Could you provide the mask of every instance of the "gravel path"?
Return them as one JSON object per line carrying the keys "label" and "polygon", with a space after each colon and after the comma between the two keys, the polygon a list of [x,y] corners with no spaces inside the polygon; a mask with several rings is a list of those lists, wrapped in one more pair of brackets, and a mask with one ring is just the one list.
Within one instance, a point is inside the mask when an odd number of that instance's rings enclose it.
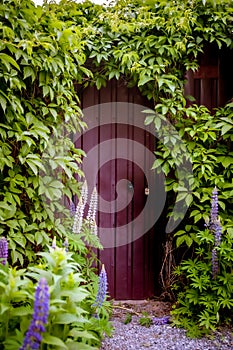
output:
{"label": "gravel path", "polygon": [[225,329],[220,332],[219,331],[215,332],[214,336],[207,338],[195,339],[191,339],[186,336],[185,330],[171,327],[169,324],[161,325],[153,325],[148,328],[138,325],[138,316],[133,316],[131,322],[126,325],[119,319],[113,319],[112,322],[115,330],[111,338],[106,337],[103,342],[100,350],[179,350],[233,350],[233,333],[229,330]]}

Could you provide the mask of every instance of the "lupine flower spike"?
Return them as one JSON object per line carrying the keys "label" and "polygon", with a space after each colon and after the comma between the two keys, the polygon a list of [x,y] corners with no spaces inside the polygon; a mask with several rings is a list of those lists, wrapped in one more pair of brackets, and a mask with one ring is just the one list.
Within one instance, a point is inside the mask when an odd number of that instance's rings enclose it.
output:
{"label": "lupine flower spike", "polygon": [[0,258],[2,259],[1,261],[2,265],[6,265],[7,260],[8,256],[8,243],[6,238],[5,237],[1,237],[0,240]]}
{"label": "lupine flower spike", "polygon": [[99,309],[102,305],[105,299],[107,292],[107,275],[104,264],[103,263],[102,268],[99,277],[98,291],[97,294],[96,299],[93,305],[94,306],[98,308],[99,306]]}
{"label": "lupine flower spike", "polygon": [[42,339],[41,333],[45,332],[45,325],[47,324],[49,312],[49,288],[47,282],[45,278],[41,278],[35,292],[34,311],[31,323],[25,336],[24,341],[22,347],[18,350],[34,350],[39,349]]}
{"label": "lupine flower spike", "polygon": [[221,242],[222,231],[222,227],[220,221],[220,220],[219,218],[216,222],[214,234],[215,240],[215,246],[219,246]]}
{"label": "lupine flower spike", "polygon": [[211,209],[210,218],[210,225],[214,225],[215,221],[216,222],[218,218],[218,192],[216,187],[215,187],[212,193]]}
{"label": "lupine flower spike", "polygon": [[75,205],[73,201],[71,201],[70,204],[70,215],[72,218],[75,214],[76,210]]}
{"label": "lupine flower spike", "polygon": [[216,247],[218,247],[219,246],[221,242],[222,228],[220,221],[218,217],[218,192],[216,187],[215,187],[212,193],[211,211],[210,216],[210,223],[209,227],[214,236],[214,247],[212,251],[212,273],[214,279],[219,272],[219,268],[218,259]]}
{"label": "lupine flower spike", "polygon": [[213,233],[215,238],[215,246],[219,246],[221,242],[222,227],[221,226],[220,221],[218,217],[218,195],[217,188],[215,187],[212,193],[212,203],[211,207],[210,224],[210,229]]}
{"label": "lupine flower spike", "polygon": [[84,210],[87,200],[88,194],[88,190],[87,183],[86,180],[83,184],[81,192],[81,194],[79,202],[76,208],[76,210],[74,218],[73,229],[73,233],[77,234],[80,233],[82,226],[83,220]]}
{"label": "lupine flower spike", "polygon": [[87,216],[87,221],[89,222],[91,230],[91,233],[97,235],[96,215],[96,213],[98,205],[98,194],[96,188],[96,186],[93,191],[91,196],[89,208]]}
{"label": "lupine flower spike", "polygon": [[212,251],[212,275],[214,279],[217,275],[219,271],[218,257],[217,254],[216,248],[213,248]]}

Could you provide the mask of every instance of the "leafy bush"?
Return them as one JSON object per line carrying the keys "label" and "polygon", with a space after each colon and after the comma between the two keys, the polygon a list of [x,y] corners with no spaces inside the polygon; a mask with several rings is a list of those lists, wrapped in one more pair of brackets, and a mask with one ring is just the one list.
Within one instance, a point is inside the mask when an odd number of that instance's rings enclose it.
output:
{"label": "leafy bush", "polygon": [[[109,312],[106,311],[110,305],[106,300],[99,310],[93,306],[97,292],[97,279],[91,283],[87,283],[82,273],[80,265],[74,259],[71,252],[66,252],[66,248],[50,247],[49,251],[38,253],[38,264],[24,269],[17,269],[6,265],[0,264],[1,281],[0,286],[1,301],[0,306],[1,319],[0,344],[6,350],[19,349],[23,342],[24,337],[32,318],[35,285],[43,278],[47,281],[49,287],[50,301],[48,323],[46,326],[46,331],[43,335],[41,349],[88,349],[98,349],[104,331],[110,335],[111,327],[109,323]],[[98,317],[95,316],[98,311]]]}
{"label": "leafy bush", "polygon": [[231,325],[233,318],[232,310],[233,306],[233,272],[232,268],[233,258],[233,251],[232,249],[233,237],[225,230],[222,235],[222,228],[218,218],[218,203],[216,193],[218,192],[213,192],[211,216],[210,221],[207,228],[198,232],[195,240],[196,244],[195,255],[193,259],[184,260],[176,270],[176,273],[179,278],[179,283],[173,287],[178,293],[177,302],[172,313],[174,317],[173,321],[175,325],[187,328],[189,336],[200,336],[216,329],[216,326],[227,322]]}

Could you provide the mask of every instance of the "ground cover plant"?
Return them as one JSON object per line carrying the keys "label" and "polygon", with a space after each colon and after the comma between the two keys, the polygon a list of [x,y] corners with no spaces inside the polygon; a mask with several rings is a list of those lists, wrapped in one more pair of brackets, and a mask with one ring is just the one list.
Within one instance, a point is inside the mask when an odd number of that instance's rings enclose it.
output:
{"label": "ground cover plant", "polygon": [[[85,223],[74,231],[73,222],[67,204],[83,196],[80,182],[77,181],[77,175],[84,181],[80,167],[83,151],[75,148],[70,135],[85,127],[75,86],[95,85],[101,89],[109,79],[120,79],[129,86],[137,86],[144,95],[154,103],[154,114],[146,116],[145,122],[159,128],[163,119],[168,119],[175,127],[184,142],[193,165],[193,176],[187,179],[177,179],[177,166],[185,161],[185,153],[176,144],[176,140],[168,133],[167,144],[173,143],[173,154],[168,153],[166,144],[157,143],[155,168],[161,167],[166,176],[166,188],[169,194],[168,217],[176,200],[189,207],[186,217],[178,230],[164,237],[165,244],[188,246],[193,258],[184,262],[176,271],[177,288],[175,292],[178,302],[174,314],[175,322],[181,326],[191,329],[194,323],[200,323],[201,334],[232,318],[231,308],[232,304],[232,246],[233,237],[232,202],[233,186],[232,177],[232,152],[233,106],[231,101],[222,107],[210,112],[206,107],[187,103],[187,99],[194,100],[184,95],[185,74],[187,70],[198,70],[199,54],[203,53],[206,44],[215,45],[216,49],[232,49],[233,9],[230,0],[120,1],[110,6],[93,5],[89,0],[81,4],[64,0],[59,4],[45,3],[43,7],[36,7],[31,0],[6,0],[0,4],[0,225],[2,261],[0,278],[2,327],[0,341],[6,349],[15,349],[26,345],[25,336],[30,329],[30,322],[34,322],[33,309],[38,293],[42,293],[46,305],[49,291],[50,305],[49,314],[45,313],[41,324],[43,349],[64,348],[73,349],[77,344],[84,349],[98,346],[104,330],[109,332],[107,305],[101,308],[96,316],[94,306],[96,294],[101,301],[101,294],[97,293],[97,277],[92,267],[96,257],[88,245],[99,247],[95,232],[95,226]],[[212,230],[202,229],[209,216],[212,190],[218,187],[218,201],[221,212],[222,242],[214,251],[218,256],[220,268],[215,278],[211,277],[211,262],[214,237]],[[184,293],[179,293],[184,284],[183,275],[188,270],[190,285]],[[165,276],[167,290],[171,292],[172,276]],[[192,335],[201,335],[194,326]],[[50,326],[53,321],[55,325],[53,335]],[[220,296],[221,304],[216,302],[216,296]],[[201,297],[204,290],[206,296],[204,302]],[[67,239],[69,246],[68,252],[63,244],[67,244]],[[192,270],[193,261],[199,261]],[[82,208],[78,207],[81,221]],[[206,311],[201,310],[203,305],[207,306]],[[22,322],[16,321],[19,316]]]}

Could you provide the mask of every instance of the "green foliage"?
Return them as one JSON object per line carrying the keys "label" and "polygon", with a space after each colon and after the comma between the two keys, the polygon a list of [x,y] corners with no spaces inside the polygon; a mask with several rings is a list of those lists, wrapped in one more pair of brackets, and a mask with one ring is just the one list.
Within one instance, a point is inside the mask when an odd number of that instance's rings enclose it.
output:
{"label": "green foliage", "polygon": [[232,269],[233,257],[232,244],[233,240],[231,235],[225,230],[221,243],[217,250],[220,267],[217,276],[213,279],[212,270],[212,265],[211,254],[214,244],[214,236],[208,229],[197,232],[195,242],[196,240],[195,259],[184,260],[176,270],[175,272],[180,281],[174,286],[174,290],[178,293],[177,302],[172,312],[174,318],[173,323],[178,326],[186,328],[190,337],[199,337],[215,329],[220,324],[228,323],[231,324],[233,319],[232,309],[233,303],[233,278]]}
{"label": "green foliage", "polygon": [[[231,118],[233,111],[231,102],[224,107],[217,109],[214,115],[209,112],[206,107],[202,106],[193,105],[187,108],[185,112],[188,118],[181,117],[177,118],[176,126],[185,144],[187,151],[191,158],[193,174],[188,179],[179,177],[177,173],[176,166],[185,162],[186,156],[181,147],[174,147],[171,155],[167,150],[166,145],[159,143],[156,153],[158,158],[154,164],[154,168],[160,167],[167,174],[166,183],[166,190],[174,194],[179,193],[176,199],[177,201],[184,200],[189,207],[186,220],[183,227],[174,235],[177,239],[177,247],[185,242],[190,247],[195,240],[196,234],[200,227],[199,221],[203,224],[208,219],[210,207],[209,199],[211,194],[212,189],[216,186],[220,189],[219,194],[219,206],[223,210],[222,217],[228,222],[227,230],[231,230],[232,224],[232,195],[233,191],[232,174],[232,145],[231,147],[232,133]],[[187,183],[189,188],[193,192],[187,191]]]}
{"label": "green foliage", "polygon": [[143,316],[141,318],[140,316],[139,323],[140,325],[148,328],[150,327],[152,323],[152,319],[151,318],[148,314],[149,313],[143,312],[142,311]]}
{"label": "green foliage", "polygon": [[217,44],[219,48],[232,45],[231,30],[232,26],[231,15],[231,8],[228,1],[224,2],[220,1],[208,1],[204,4],[201,0],[171,1],[151,1],[117,1],[115,6],[111,6],[102,10],[92,21],[94,30],[90,31],[87,44],[87,55],[91,60],[94,77],[94,82],[98,88],[105,85],[107,80],[114,78],[118,79],[122,78],[129,86],[136,85],[140,88],[141,92],[156,103],[156,109],[159,113],[175,115],[185,103],[183,95],[184,74],[188,69],[196,70],[198,66],[197,58],[199,53],[203,51],[204,43],[209,42]]}
{"label": "green foliage", "polygon": [[49,320],[46,328],[46,332],[43,336],[42,345],[41,349],[72,349],[76,348],[89,349],[98,349],[104,332],[110,334],[111,328],[109,323],[108,302],[105,302],[99,313],[98,320],[95,316],[95,310],[92,305],[94,303],[97,286],[97,278],[91,283],[85,281],[80,265],[75,261],[70,252],[66,252],[64,248],[50,248],[49,252],[39,253],[37,258],[40,257],[38,264],[26,269],[17,269],[0,264],[1,281],[0,285],[1,301],[0,306],[1,320],[0,343],[3,348],[7,350],[19,349],[22,344],[24,336],[31,321],[35,286],[41,277],[45,277],[49,285],[50,299]]}
{"label": "green foliage", "polygon": [[131,322],[132,320],[132,314],[128,313],[127,313],[124,320],[124,324],[127,324]]}
{"label": "green foliage", "polygon": [[69,136],[71,132],[75,132],[84,127],[79,103],[73,82],[80,82],[83,76],[92,74],[82,65],[85,61],[85,56],[82,50],[82,34],[78,27],[70,29],[69,24],[57,20],[54,13],[49,13],[46,8],[37,7],[30,1],[6,0],[0,7],[0,112],[1,116],[0,131],[0,171],[0,233],[7,236],[11,252],[11,260],[13,264],[25,265],[33,260],[34,253],[46,246],[52,236],[64,237],[69,220],[69,211],[64,209],[62,202],[65,194],[68,199],[79,192],[78,184],[73,174],[83,175],[78,165],[82,156],[83,152],[75,148]]}

